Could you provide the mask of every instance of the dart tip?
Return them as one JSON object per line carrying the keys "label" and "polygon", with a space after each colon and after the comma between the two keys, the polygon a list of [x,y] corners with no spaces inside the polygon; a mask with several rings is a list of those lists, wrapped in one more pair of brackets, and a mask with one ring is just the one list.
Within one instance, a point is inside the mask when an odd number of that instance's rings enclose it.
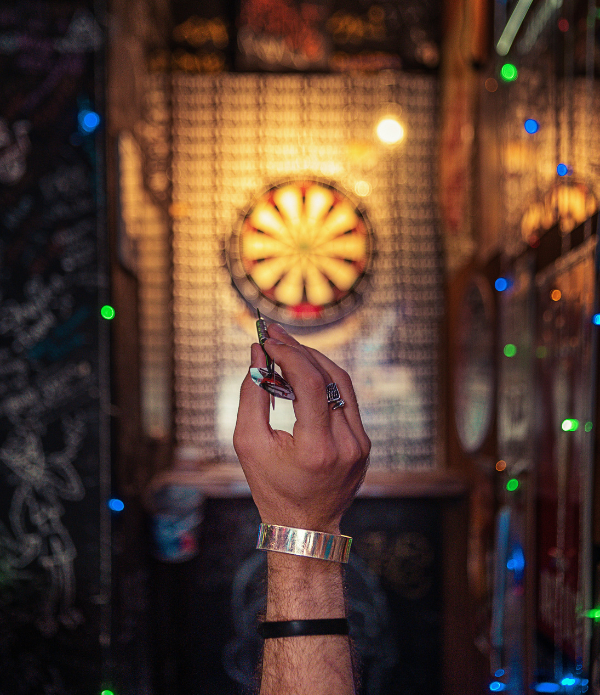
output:
{"label": "dart tip", "polygon": [[259,320],[262,320],[261,313],[260,315],[260,311],[257,307],[256,312],[257,310],[257,315]]}

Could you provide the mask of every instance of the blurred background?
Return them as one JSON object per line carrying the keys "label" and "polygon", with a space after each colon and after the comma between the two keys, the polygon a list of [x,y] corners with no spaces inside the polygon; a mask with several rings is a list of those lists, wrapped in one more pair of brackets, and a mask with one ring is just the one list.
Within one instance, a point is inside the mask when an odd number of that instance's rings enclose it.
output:
{"label": "blurred background", "polygon": [[[254,692],[261,645],[255,626],[265,603],[265,554],[253,550],[259,518],[231,444],[239,394],[255,332],[256,309],[306,343],[326,353],[351,373],[373,448],[366,481],[344,520],[343,531],[355,538],[347,578],[351,634],[361,661],[361,695],[472,695],[489,692],[600,693],[600,501],[597,482],[598,284],[597,238],[600,155],[600,9],[594,0],[23,0],[0,5],[0,695],[234,695]],[[295,418],[289,402],[277,401],[271,426],[291,430]]]}

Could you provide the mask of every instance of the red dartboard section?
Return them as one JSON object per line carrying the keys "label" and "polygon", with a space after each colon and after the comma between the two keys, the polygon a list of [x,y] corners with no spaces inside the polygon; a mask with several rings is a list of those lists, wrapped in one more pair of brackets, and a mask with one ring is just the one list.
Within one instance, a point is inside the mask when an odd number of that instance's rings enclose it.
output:
{"label": "red dartboard section", "polygon": [[270,187],[253,200],[233,234],[229,246],[229,266],[234,284],[243,297],[252,305],[260,298],[262,311],[270,318],[293,326],[318,326],[328,324],[350,313],[358,304],[368,285],[368,276],[372,266],[374,243],[372,229],[366,214],[346,193],[332,184],[311,179],[298,179],[279,183]]}

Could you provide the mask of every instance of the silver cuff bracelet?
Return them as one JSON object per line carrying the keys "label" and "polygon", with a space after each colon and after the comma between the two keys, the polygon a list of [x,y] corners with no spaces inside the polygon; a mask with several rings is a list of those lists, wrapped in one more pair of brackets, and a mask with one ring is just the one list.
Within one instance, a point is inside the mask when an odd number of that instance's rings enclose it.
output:
{"label": "silver cuff bracelet", "polygon": [[256,549],[290,554],[300,556],[342,563],[348,562],[352,538],[348,536],[329,534],[315,531],[261,523],[259,529]]}

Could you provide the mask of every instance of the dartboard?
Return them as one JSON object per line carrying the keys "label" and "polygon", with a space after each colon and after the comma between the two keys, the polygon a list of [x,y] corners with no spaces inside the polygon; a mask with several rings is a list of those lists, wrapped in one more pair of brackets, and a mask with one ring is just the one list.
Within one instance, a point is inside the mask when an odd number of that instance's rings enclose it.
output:
{"label": "dartboard", "polygon": [[339,187],[315,180],[284,181],[271,187],[254,199],[241,218],[231,237],[228,252],[228,263],[234,284],[245,299],[253,306],[258,306],[264,314],[277,321],[298,326],[316,326],[330,323],[348,314],[357,306],[367,286],[373,258],[374,243],[372,230],[365,211],[357,206]]}

